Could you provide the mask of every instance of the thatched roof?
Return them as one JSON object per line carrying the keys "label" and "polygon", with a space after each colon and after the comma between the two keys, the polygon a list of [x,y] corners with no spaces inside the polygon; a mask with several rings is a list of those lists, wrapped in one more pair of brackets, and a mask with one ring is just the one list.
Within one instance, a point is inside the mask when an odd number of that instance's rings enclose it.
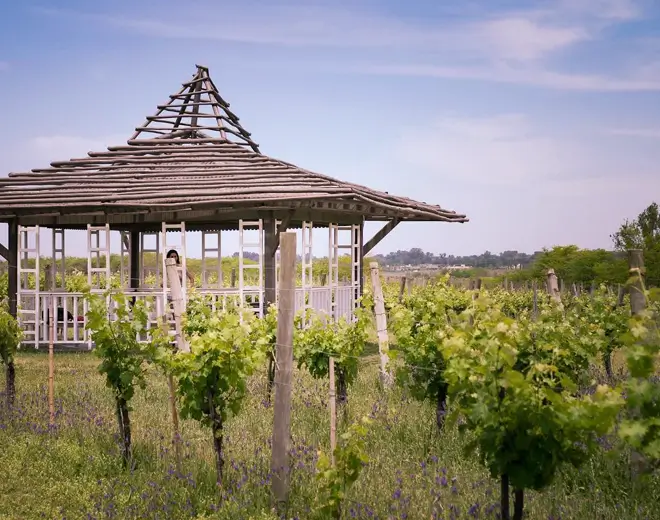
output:
{"label": "thatched roof", "polygon": [[111,221],[131,223],[158,221],[168,213],[189,214],[187,220],[224,221],[250,211],[257,215],[267,211],[304,211],[310,220],[321,221],[341,215],[369,220],[384,220],[395,218],[402,220],[466,222],[465,216],[443,208],[334,179],[261,154],[259,148],[220,95],[205,67],[197,66],[196,74],[146,121],[123,146],[109,146],[106,152],[89,152],[87,157],[51,163],[51,167],[33,170],[27,173],[10,173],[8,178],[0,178],[0,221],[17,217],[22,221],[45,224],[72,225],[83,223],[85,215],[104,215]]}

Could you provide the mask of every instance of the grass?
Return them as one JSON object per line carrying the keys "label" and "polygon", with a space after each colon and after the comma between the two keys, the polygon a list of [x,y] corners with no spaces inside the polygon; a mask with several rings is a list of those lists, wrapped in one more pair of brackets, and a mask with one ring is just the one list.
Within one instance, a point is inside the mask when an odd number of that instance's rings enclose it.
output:
{"label": "grass", "polygon": [[[18,404],[11,416],[0,410],[0,520],[61,519],[270,519],[269,446],[273,410],[265,401],[265,375],[255,376],[250,383],[250,396],[239,415],[228,422],[225,485],[220,498],[214,487],[214,469],[210,433],[192,422],[183,421],[184,458],[182,474],[175,472],[170,440],[171,430],[165,378],[155,372],[149,374],[147,389],[138,391],[133,401],[132,421],[136,468],[126,471],[121,468],[112,398],[96,368],[98,360],[90,353],[57,353],[55,382],[57,427],[48,429],[47,356],[43,353],[22,352],[17,359]],[[358,381],[349,389],[348,422],[365,415],[374,417],[367,442],[370,461],[347,499],[345,514],[346,518],[415,519],[450,518],[498,518],[499,483],[490,478],[474,457],[463,455],[464,440],[455,428],[438,434],[434,425],[434,411],[430,404],[414,402],[400,389],[394,389],[387,399],[381,397],[376,385],[377,361],[371,356],[363,361]],[[605,449],[578,471],[566,467],[547,491],[527,494],[527,519],[660,519],[659,480],[631,484],[626,455]],[[328,450],[329,424],[326,381],[313,381],[306,373],[294,372],[292,436],[292,485],[288,518],[312,519],[317,490],[314,475],[317,448]]]}

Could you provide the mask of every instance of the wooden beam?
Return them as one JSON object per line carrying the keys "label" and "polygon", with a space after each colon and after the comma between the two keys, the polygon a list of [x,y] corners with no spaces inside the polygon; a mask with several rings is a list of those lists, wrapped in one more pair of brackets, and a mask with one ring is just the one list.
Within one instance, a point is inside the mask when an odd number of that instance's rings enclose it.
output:
{"label": "wooden beam", "polygon": [[9,223],[8,244],[9,253],[8,264],[8,291],[9,309],[10,313],[13,317],[17,317],[18,313],[18,302],[17,298],[18,284],[18,257],[19,241],[18,222],[15,220]]}
{"label": "wooden beam", "polygon": [[362,252],[363,256],[367,255],[379,243],[398,225],[401,220],[397,218],[391,220],[372,237],[367,243],[363,245]]}
{"label": "wooden beam", "polygon": [[275,255],[277,248],[276,244],[279,234],[276,225],[276,220],[272,214],[267,218],[263,219],[265,248],[264,253],[263,265],[264,275],[264,312],[268,312],[268,307],[276,301],[276,270]]}
{"label": "wooden beam", "polygon": [[1,256],[6,260],[9,262],[10,260],[9,252],[8,248],[0,244],[0,256]]}
{"label": "wooden beam", "polygon": [[295,213],[295,210],[290,210],[284,217],[281,221],[280,225],[277,227],[275,235],[273,239],[273,246],[272,253],[273,257],[274,257],[279,246],[280,240],[280,234],[287,231],[288,228]]}

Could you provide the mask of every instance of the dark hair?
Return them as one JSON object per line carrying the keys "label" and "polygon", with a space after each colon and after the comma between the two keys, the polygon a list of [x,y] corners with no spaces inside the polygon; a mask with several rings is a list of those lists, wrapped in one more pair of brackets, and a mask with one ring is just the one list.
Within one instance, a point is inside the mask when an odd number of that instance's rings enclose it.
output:
{"label": "dark hair", "polygon": [[174,249],[172,249],[168,251],[166,255],[166,258],[169,258],[171,254],[174,254],[175,256],[176,263],[179,264],[180,262],[180,258],[178,252]]}

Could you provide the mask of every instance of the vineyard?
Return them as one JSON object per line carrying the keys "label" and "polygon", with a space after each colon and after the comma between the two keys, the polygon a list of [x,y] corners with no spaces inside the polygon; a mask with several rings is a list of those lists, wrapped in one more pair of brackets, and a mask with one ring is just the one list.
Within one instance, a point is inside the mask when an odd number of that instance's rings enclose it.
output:
{"label": "vineyard", "polygon": [[[334,518],[433,519],[483,518],[578,519],[660,519],[660,381],[656,374],[660,348],[660,298],[644,288],[642,276],[634,272],[624,291],[603,286],[578,296],[554,292],[552,283],[524,290],[455,288],[444,277],[404,292],[398,282],[379,284],[367,286],[356,322],[328,323],[322,316],[296,315],[293,333],[294,369],[290,384],[292,404],[286,505],[273,504],[272,485],[284,469],[272,467],[274,409],[277,396],[278,309],[272,308],[262,321],[236,308],[214,314],[201,296],[189,301],[182,327],[190,349],[176,351],[161,329],[146,330],[146,311],[137,304],[130,309],[121,293],[111,295],[117,320],[110,323],[106,298],[91,294],[88,324],[97,347],[92,353],[56,354],[50,380],[46,354],[15,350],[20,334],[12,317],[0,310],[0,351],[4,364],[15,369],[15,383],[6,371],[0,413],[1,518],[171,519],[276,519],[278,509],[284,518],[311,519]],[[379,315],[385,320],[390,346],[376,332]],[[336,449],[331,450],[331,431],[336,427]],[[149,342],[136,341],[148,331]]]}

